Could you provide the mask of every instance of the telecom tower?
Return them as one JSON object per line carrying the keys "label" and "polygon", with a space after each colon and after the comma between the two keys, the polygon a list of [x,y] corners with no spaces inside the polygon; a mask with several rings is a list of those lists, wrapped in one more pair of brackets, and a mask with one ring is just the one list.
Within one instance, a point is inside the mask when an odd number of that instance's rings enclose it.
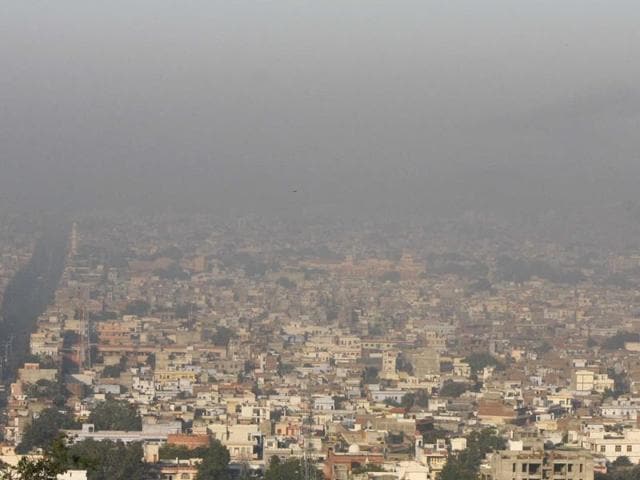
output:
{"label": "telecom tower", "polygon": [[311,395],[308,396],[308,416],[305,423],[303,419],[303,480],[316,480],[317,475],[316,474],[315,468],[311,454],[311,450],[312,446],[311,439],[313,431],[313,399]]}

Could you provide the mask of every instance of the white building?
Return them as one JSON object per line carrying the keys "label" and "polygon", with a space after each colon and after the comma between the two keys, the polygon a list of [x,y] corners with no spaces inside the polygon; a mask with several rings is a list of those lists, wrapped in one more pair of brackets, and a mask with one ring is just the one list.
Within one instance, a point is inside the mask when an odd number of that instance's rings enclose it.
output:
{"label": "white building", "polygon": [[640,429],[631,429],[625,430],[621,433],[611,432],[607,432],[602,425],[591,425],[583,432],[582,443],[583,448],[589,450],[594,454],[606,457],[608,461],[612,462],[618,458],[624,456],[628,457],[631,462],[635,464],[640,463]]}
{"label": "white building", "polygon": [[86,470],[69,470],[62,474],[57,474],[57,480],[87,480],[88,478]]}
{"label": "white building", "polygon": [[607,418],[625,420],[633,420],[637,419],[640,408],[640,398],[634,397],[621,397],[617,399],[608,399],[601,407],[601,416]]}

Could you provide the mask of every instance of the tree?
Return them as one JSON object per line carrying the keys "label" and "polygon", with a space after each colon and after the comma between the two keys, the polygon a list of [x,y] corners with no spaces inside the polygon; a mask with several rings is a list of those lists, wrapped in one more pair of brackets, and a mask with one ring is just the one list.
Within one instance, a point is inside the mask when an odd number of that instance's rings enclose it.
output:
{"label": "tree", "polygon": [[162,459],[173,459],[177,458],[179,459],[202,458],[207,454],[208,448],[203,446],[192,449],[190,449],[182,445],[173,445],[165,444],[160,447],[159,456]]}
{"label": "tree", "polygon": [[452,434],[450,431],[442,429],[436,428],[432,426],[430,429],[423,430],[422,433],[423,440],[425,444],[435,444],[438,439],[442,439],[447,438]]}
{"label": "tree", "polygon": [[52,381],[44,379],[40,379],[36,383],[26,385],[26,395],[33,398],[52,400],[55,406],[62,408],[66,402],[67,396],[67,392],[64,383],[61,381]]}
{"label": "tree", "polygon": [[428,403],[429,397],[427,393],[424,389],[420,389],[415,392],[416,393],[410,392],[404,395],[401,400],[400,405],[404,408],[409,409],[416,406],[419,407],[427,407]]}
{"label": "tree", "polygon": [[492,285],[490,281],[486,278],[481,278],[471,282],[466,288],[465,294],[471,295],[482,292],[486,292],[491,291]]}
{"label": "tree", "polygon": [[17,479],[24,480],[57,480],[57,475],[65,472],[67,469],[45,457],[37,460],[32,460],[27,457],[23,457],[19,462],[16,468]]}
{"label": "tree", "polygon": [[465,358],[464,361],[469,364],[473,373],[476,374],[481,371],[487,366],[502,367],[501,363],[494,357],[488,353],[474,353]]}
{"label": "tree", "polygon": [[166,268],[156,270],[152,273],[162,279],[171,280],[187,280],[190,278],[190,274],[176,263],[173,263]]}
{"label": "tree", "polygon": [[[275,455],[271,460],[267,469],[264,475],[264,480],[305,480],[305,460],[297,458],[291,458],[283,462]],[[310,480],[319,480],[322,478],[322,474],[313,465],[307,465]]]}
{"label": "tree", "polygon": [[229,480],[230,478],[228,468],[230,456],[228,451],[218,440],[214,440],[206,451],[201,463],[198,465],[197,480]]}
{"label": "tree", "polygon": [[216,333],[212,336],[212,340],[215,345],[220,346],[227,346],[231,338],[235,337],[235,334],[232,329],[224,326],[219,326],[216,331]]}
{"label": "tree", "polygon": [[380,276],[380,281],[383,282],[387,282],[396,283],[400,281],[401,279],[401,274],[397,271],[387,271]]}
{"label": "tree", "polygon": [[292,364],[284,363],[280,362],[278,366],[277,371],[278,375],[283,376],[288,374],[292,372],[295,368],[296,367]]}
{"label": "tree", "polygon": [[368,366],[370,367],[366,367],[363,373],[364,380],[363,380],[365,384],[373,384],[378,382],[379,380],[378,374],[379,372],[377,368],[376,367]]}
{"label": "tree", "polygon": [[193,311],[197,310],[197,306],[194,302],[184,303],[178,304],[175,308],[175,314],[176,318],[189,318]]}
{"label": "tree", "polygon": [[619,396],[630,392],[630,384],[629,380],[627,376],[624,372],[617,372],[614,368],[610,368],[606,371],[609,377],[614,380],[614,388],[612,392],[611,391],[611,396],[618,398]]}
{"label": "tree", "polygon": [[99,312],[89,312],[89,319],[93,322],[99,322],[109,320],[117,320],[118,316],[117,312],[104,310]]}
{"label": "tree", "polygon": [[381,465],[373,463],[368,463],[363,465],[359,464],[353,467],[352,474],[357,475],[366,473],[371,472],[383,472],[385,471]]}
{"label": "tree", "polygon": [[118,378],[123,371],[123,368],[118,364],[114,365],[111,365],[105,366],[102,372],[102,377],[105,378]]}
{"label": "tree", "polygon": [[400,404],[403,408],[408,409],[412,408],[415,402],[416,396],[413,392],[407,392],[401,399]]}
{"label": "tree", "polygon": [[441,475],[441,480],[477,480],[479,467],[481,462],[487,453],[505,448],[506,443],[505,439],[497,435],[493,429],[485,429],[479,432],[472,432],[467,438],[467,449],[457,454],[449,457]]}
{"label": "tree", "polygon": [[296,283],[291,280],[287,277],[281,276],[283,277],[279,277],[276,281],[277,284],[282,287],[289,290],[297,288],[296,287]]}
{"label": "tree", "polygon": [[124,314],[128,315],[145,316],[149,313],[151,307],[150,307],[149,303],[143,300],[135,300],[127,304]]}
{"label": "tree", "polygon": [[93,424],[96,430],[114,430],[137,431],[142,429],[141,417],[139,416],[135,407],[127,402],[108,398],[106,401],[98,403],[94,408],[89,417],[89,423]]}
{"label": "tree", "polygon": [[410,360],[406,355],[401,353],[398,356],[396,360],[396,368],[398,372],[404,372],[410,375],[413,375],[413,366]]}
{"label": "tree", "polygon": [[66,466],[70,469],[87,469],[89,480],[144,480],[150,477],[151,466],[143,462],[143,449],[141,443],[124,444],[123,442],[97,441],[89,439],[75,444],[69,447],[66,457]]}
{"label": "tree", "polygon": [[[623,465],[615,465],[615,461],[611,464],[608,473],[605,474],[596,472],[595,476],[595,480],[636,480],[640,478],[640,466],[626,465],[626,461],[622,460]],[[628,457],[621,457],[626,459],[628,462]]]}
{"label": "tree", "polygon": [[30,452],[35,448],[44,448],[50,446],[59,434],[61,429],[71,429],[79,427],[77,423],[72,416],[53,408],[49,408],[42,411],[38,417],[26,428],[21,442],[16,449],[17,452],[23,454]]}
{"label": "tree", "polygon": [[602,348],[606,350],[614,350],[623,349],[626,342],[636,342],[640,340],[640,335],[636,333],[629,332],[623,331],[619,331],[613,336],[606,339],[602,344]]}
{"label": "tree", "polygon": [[383,404],[390,407],[399,407],[401,406],[399,402],[398,403],[395,399],[388,397],[390,398],[386,398],[383,400]]}
{"label": "tree", "polygon": [[428,392],[424,389],[420,389],[416,391],[414,401],[414,406],[423,407],[427,407],[429,402],[429,396]]}
{"label": "tree", "polygon": [[238,475],[238,480],[251,480],[255,478],[257,478],[256,473],[252,471],[250,464],[246,461],[243,461],[240,465],[240,471]]}
{"label": "tree", "polygon": [[66,449],[62,437],[58,436],[57,438],[53,439],[42,458],[32,459],[26,456],[21,459],[16,467],[12,467],[8,465],[4,464],[0,466],[0,480],[56,480],[58,475],[67,471],[66,460]]}
{"label": "tree", "polygon": [[440,390],[440,395],[444,397],[458,397],[462,395],[468,388],[467,384],[455,382],[450,380],[446,380]]}
{"label": "tree", "polygon": [[633,466],[633,464],[627,456],[622,456],[617,458],[613,461],[611,465],[615,469],[622,467],[628,467]]}
{"label": "tree", "polygon": [[120,359],[119,363],[114,365],[108,365],[103,369],[102,373],[102,377],[109,378],[118,378],[122,372],[126,370],[126,357],[122,356]]}

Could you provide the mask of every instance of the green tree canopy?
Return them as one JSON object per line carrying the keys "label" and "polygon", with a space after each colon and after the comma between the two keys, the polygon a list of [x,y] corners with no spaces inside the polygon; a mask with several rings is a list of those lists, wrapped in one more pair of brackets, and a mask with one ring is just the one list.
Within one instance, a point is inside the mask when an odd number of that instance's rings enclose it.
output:
{"label": "green tree canopy", "polygon": [[141,443],[125,444],[121,442],[86,440],[67,447],[62,436],[57,436],[45,451],[43,457],[38,459],[23,458],[16,468],[5,466],[0,466],[0,480],[56,480],[58,474],[70,470],[87,470],[89,480],[149,480],[155,478],[152,466],[143,462],[143,451]]}
{"label": "green tree canopy", "polygon": [[108,398],[106,401],[98,403],[92,411],[89,417],[89,423],[93,424],[96,430],[114,430],[137,431],[141,430],[142,426],[141,417],[139,416],[135,407],[127,402]]}
{"label": "green tree canopy", "polygon": [[471,369],[474,374],[479,372],[483,370],[486,366],[502,367],[501,362],[490,354],[486,352],[481,353],[474,353],[465,358],[464,361],[470,365]]}
{"label": "green tree canopy", "polygon": [[78,424],[70,414],[59,411],[53,407],[42,411],[38,417],[26,428],[21,442],[16,449],[18,453],[24,454],[29,452],[36,448],[44,448],[50,446],[59,434],[61,429],[70,429],[77,428]]}
{"label": "green tree canopy", "polygon": [[123,442],[97,441],[89,439],[75,444],[69,447],[66,456],[66,464],[69,469],[87,469],[89,480],[145,480],[150,478],[151,466],[143,462],[143,449],[141,443],[124,444]]}
{"label": "green tree canopy", "polygon": [[377,368],[372,366],[368,366],[364,369],[363,376],[363,380],[365,384],[374,384],[378,382],[379,382],[379,375],[378,377],[379,372]]}
{"label": "green tree canopy", "polygon": [[208,447],[199,447],[192,449],[190,449],[183,445],[173,445],[165,444],[160,447],[159,455],[161,459],[179,459],[202,458],[208,453]]}
{"label": "green tree canopy", "polygon": [[426,407],[428,404],[429,396],[425,389],[420,389],[415,392],[409,392],[402,397],[400,404],[403,408],[409,409],[415,406],[420,407]]}
{"label": "green tree canopy", "polygon": [[640,334],[624,331],[618,331],[615,335],[604,340],[602,344],[602,348],[608,350],[614,350],[623,349],[626,342],[635,342],[640,341]]}
{"label": "green tree canopy", "polygon": [[296,288],[296,283],[287,277],[283,276],[281,276],[275,281],[278,285],[283,287],[283,288],[291,290]]}
{"label": "green tree canopy", "polygon": [[468,390],[468,385],[463,383],[455,382],[450,380],[446,380],[440,390],[440,395],[444,397],[457,397],[461,396],[464,392]]}
{"label": "green tree canopy", "polygon": [[67,392],[63,382],[61,381],[52,381],[44,379],[41,379],[36,382],[26,386],[26,393],[30,398],[47,399],[52,400],[55,406],[63,408],[67,398]]}
{"label": "green tree canopy", "polygon": [[213,440],[211,444],[204,454],[202,461],[198,466],[197,480],[230,480],[230,475],[228,469],[230,458],[228,450],[217,440]]}
{"label": "green tree canopy", "polygon": [[129,315],[146,316],[150,311],[151,307],[149,303],[143,300],[135,300],[129,303],[128,303],[125,309],[125,314]]}
{"label": "green tree canopy", "polygon": [[[303,459],[295,458],[291,458],[285,461],[281,461],[279,457],[273,456],[264,475],[264,480],[305,480],[305,464]],[[312,465],[307,465],[310,480],[319,480],[323,478],[320,471]]]}
{"label": "green tree canopy", "polygon": [[612,468],[628,467],[633,466],[633,464],[627,456],[621,456],[612,462]]}
{"label": "green tree canopy", "polygon": [[235,337],[235,334],[233,330],[227,327],[223,326],[219,326],[216,330],[215,334],[213,334],[212,339],[213,343],[218,346],[227,346],[231,338]]}
{"label": "green tree canopy", "polygon": [[26,456],[21,459],[16,467],[13,467],[4,463],[0,464],[0,480],[56,480],[58,474],[63,473],[67,470],[66,461],[66,447],[61,436],[58,436],[48,445],[42,458],[32,459]]}
{"label": "green tree canopy", "polygon": [[457,454],[449,457],[441,475],[441,480],[476,480],[478,476],[479,465],[487,453],[505,448],[506,442],[503,437],[497,435],[494,429],[485,429],[479,432],[473,432],[467,438],[467,449]]}

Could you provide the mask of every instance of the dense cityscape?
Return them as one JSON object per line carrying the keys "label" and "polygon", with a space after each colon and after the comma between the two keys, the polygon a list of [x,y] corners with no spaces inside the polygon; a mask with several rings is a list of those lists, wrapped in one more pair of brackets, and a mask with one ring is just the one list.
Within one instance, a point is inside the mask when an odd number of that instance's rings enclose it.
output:
{"label": "dense cityscape", "polygon": [[[592,246],[510,241],[505,231],[497,243],[490,227],[473,238],[456,236],[456,225],[415,228],[400,235],[381,225],[303,227],[295,222],[264,222],[244,217],[228,224],[199,216],[80,218],[28,245],[9,221],[2,249],[4,351],[3,464],[20,469],[21,459],[39,459],[65,468],[58,478],[155,478],[164,480],[218,478],[363,480],[368,479],[426,480],[539,478],[610,479],[640,462],[640,298],[636,295],[640,269],[640,251],[594,253]],[[49,280],[53,294],[35,315],[14,304],[21,288],[48,288],[43,279],[50,257],[64,259]],[[16,310],[22,327],[10,324]]]}
{"label": "dense cityscape", "polygon": [[0,0],[0,480],[640,480],[640,2],[624,0],[321,0],[55,0]]}

